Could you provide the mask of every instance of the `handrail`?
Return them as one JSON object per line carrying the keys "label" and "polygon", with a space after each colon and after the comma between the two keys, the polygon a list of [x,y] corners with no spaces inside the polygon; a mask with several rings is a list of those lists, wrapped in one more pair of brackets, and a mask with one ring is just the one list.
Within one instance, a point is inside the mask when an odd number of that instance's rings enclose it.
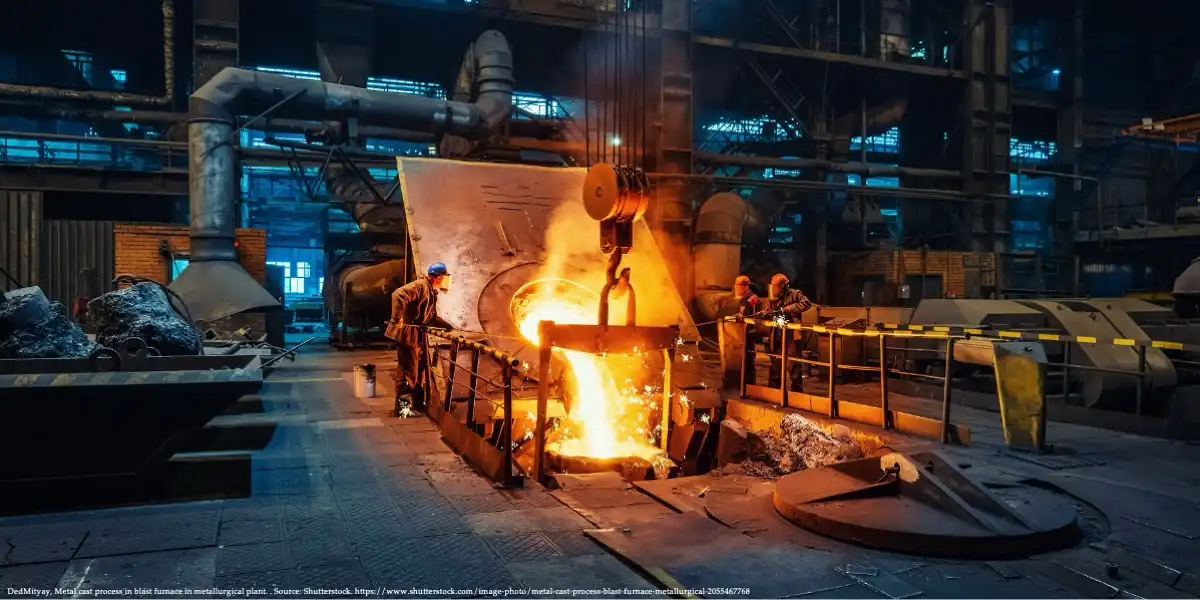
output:
{"label": "handrail", "polygon": [[[475,455],[485,446],[493,447],[485,452],[497,450],[503,455],[500,473],[489,473],[503,486],[520,486],[524,479],[515,473],[514,466],[512,437],[513,421],[513,390],[512,379],[523,362],[510,353],[471,339],[447,329],[424,326],[417,326],[427,334],[451,342],[451,347],[444,378],[446,385],[445,393],[441,403],[442,413],[439,419],[454,419],[452,411],[453,407],[456,370],[466,370],[469,377],[465,427],[468,435],[477,436],[482,443],[467,444],[472,448],[456,448],[471,458],[487,462],[486,458]],[[475,421],[475,406],[480,396],[495,404],[486,394],[481,394],[478,389],[481,381],[495,387],[501,387],[503,395],[502,403],[504,414],[496,449],[491,442],[481,436],[482,430]],[[482,376],[479,371],[480,359],[483,355],[492,360],[504,370],[499,383]],[[469,369],[458,364],[458,355],[461,348],[471,351],[471,365]],[[401,408],[397,398],[397,414]]]}
{"label": "handrail", "polygon": [[[741,324],[744,348],[741,354],[739,394],[744,398],[749,398],[746,361],[762,354],[779,361],[781,402],[783,407],[789,407],[790,378],[789,365],[794,362],[827,368],[828,372],[828,418],[838,419],[839,403],[835,394],[838,370],[877,372],[880,378],[880,421],[882,429],[891,430],[894,426],[889,402],[887,381],[889,372],[904,375],[917,375],[942,382],[943,388],[940,441],[945,445],[955,442],[954,427],[950,416],[954,343],[970,334],[947,331],[915,331],[900,329],[855,329],[809,325],[780,321],[738,317],[726,317],[725,321]],[[910,374],[887,366],[887,337],[914,338],[937,338],[945,341],[945,370],[943,375]],[[862,365],[843,365],[838,362],[838,345],[834,339],[840,337],[878,337],[880,342],[879,368]],[[819,334],[826,334],[830,337],[828,360],[822,361],[789,356],[793,331],[807,331]],[[751,346],[748,333],[751,325],[781,330],[780,354],[759,351]]]}
{"label": "handrail", "polygon": [[462,335],[455,335],[447,332],[450,330],[426,327],[423,327],[426,333],[442,339],[460,344],[481,352],[481,354],[488,356],[496,361],[502,366],[518,367],[522,364],[521,360],[509,353],[474,340],[469,339]]}

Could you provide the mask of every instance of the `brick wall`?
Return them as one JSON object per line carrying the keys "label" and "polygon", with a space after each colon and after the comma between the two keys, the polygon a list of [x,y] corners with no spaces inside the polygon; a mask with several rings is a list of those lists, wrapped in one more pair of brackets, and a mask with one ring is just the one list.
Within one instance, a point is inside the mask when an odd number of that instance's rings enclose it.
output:
{"label": "brick wall", "polygon": [[942,286],[940,297],[952,292],[958,298],[976,297],[980,290],[966,290],[968,269],[978,271],[979,286],[995,286],[995,254],[954,251],[919,250],[907,249],[903,250],[882,250],[864,254],[846,255],[832,258],[830,262],[834,275],[833,280],[835,304],[856,305],[860,290],[856,289],[855,277],[861,275],[882,275],[885,282],[900,285],[904,284],[907,276],[925,274],[942,276]]}
{"label": "brick wall", "polygon": [[[165,283],[169,275],[169,263],[160,250],[160,243],[166,239],[174,252],[186,253],[191,249],[187,226],[139,224],[118,224],[114,227],[115,247],[115,273],[149,278]],[[266,256],[266,231],[257,229],[237,229],[236,236],[238,247],[239,261],[251,276],[261,283],[265,282]]]}

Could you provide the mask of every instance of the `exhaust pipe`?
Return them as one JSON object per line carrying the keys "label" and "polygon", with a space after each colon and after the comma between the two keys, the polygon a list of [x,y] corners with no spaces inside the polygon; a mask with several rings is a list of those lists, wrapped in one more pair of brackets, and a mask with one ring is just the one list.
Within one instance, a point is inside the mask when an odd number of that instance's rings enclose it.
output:
{"label": "exhaust pipe", "polygon": [[474,102],[450,101],[373,90],[229,67],[223,70],[190,96],[188,131],[191,258],[188,267],[168,286],[185,301],[196,320],[210,322],[242,312],[278,308],[279,303],[238,264],[235,244],[237,181],[236,117],[270,113],[271,117],[322,120],[332,113],[342,118],[357,118],[361,123],[473,140],[486,139],[506,122],[511,108],[513,82],[511,53],[505,37],[497,31],[486,31],[472,45],[466,54],[479,91]]}

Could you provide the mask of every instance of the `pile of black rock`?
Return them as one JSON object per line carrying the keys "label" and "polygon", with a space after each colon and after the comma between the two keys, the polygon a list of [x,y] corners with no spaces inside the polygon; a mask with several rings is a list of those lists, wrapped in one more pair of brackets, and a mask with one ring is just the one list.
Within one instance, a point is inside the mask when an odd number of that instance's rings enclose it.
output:
{"label": "pile of black rock", "polygon": [[0,304],[0,359],[73,358],[86,357],[97,348],[96,344],[88,339],[84,332],[70,320],[63,305],[58,302],[50,302],[39,287],[26,287],[3,293],[4,302]]}
{"label": "pile of black rock", "polygon": [[49,301],[39,287],[27,287],[4,293],[0,309],[0,359],[71,358],[85,358],[99,347],[118,348],[128,338],[139,337],[163,356],[182,355],[199,355],[202,351],[202,333],[177,311],[161,286],[151,282],[142,282],[97,297],[88,303],[88,324],[96,332],[95,341],[91,341],[82,329],[68,317],[65,307],[61,303]]}

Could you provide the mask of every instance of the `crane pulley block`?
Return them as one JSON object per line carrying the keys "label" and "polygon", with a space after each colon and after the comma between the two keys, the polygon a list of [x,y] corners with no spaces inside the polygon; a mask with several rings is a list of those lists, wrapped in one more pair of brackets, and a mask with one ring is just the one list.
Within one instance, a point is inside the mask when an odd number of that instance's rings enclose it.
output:
{"label": "crane pulley block", "polygon": [[605,163],[598,163],[591,166],[585,179],[583,194],[584,204],[589,215],[600,223],[600,243],[602,252],[609,254],[619,250],[624,252],[633,246],[633,223],[644,216],[649,204],[649,185],[646,175],[640,168],[615,166]]}

